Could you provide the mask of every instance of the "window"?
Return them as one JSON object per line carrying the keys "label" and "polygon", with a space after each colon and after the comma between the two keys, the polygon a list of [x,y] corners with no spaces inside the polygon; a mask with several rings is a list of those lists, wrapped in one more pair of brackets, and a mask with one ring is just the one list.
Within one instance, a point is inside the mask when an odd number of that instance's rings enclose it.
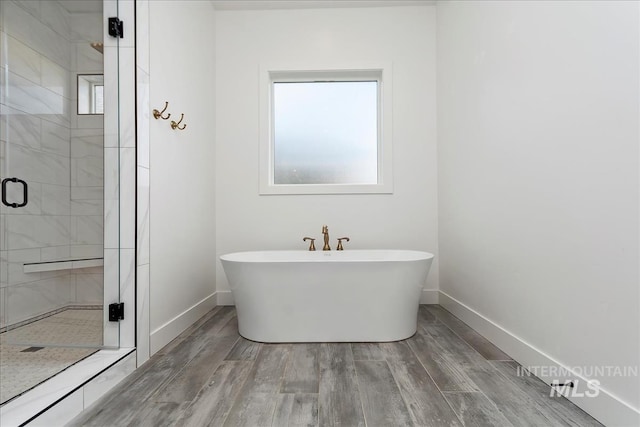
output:
{"label": "window", "polygon": [[390,114],[390,67],[366,69],[343,69],[316,71],[283,71],[263,70],[261,109],[261,194],[318,194],[355,193],[390,193],[392,189],[391,183]]}
{"label": "window", "polygon": [[78,75],[77,84],[78,115],[95,114],[104,114],[104,80],[103,75]]}

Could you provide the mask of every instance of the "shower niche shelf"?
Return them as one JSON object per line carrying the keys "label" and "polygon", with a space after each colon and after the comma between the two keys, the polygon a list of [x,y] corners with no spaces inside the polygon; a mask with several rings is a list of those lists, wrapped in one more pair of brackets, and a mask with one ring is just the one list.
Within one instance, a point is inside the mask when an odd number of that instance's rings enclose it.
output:
{"label": "shower niche shelf", "polygon": [[104,266],[103,258],[92,258],[88,259],[81,259],[57,261],[50,262],[28,263],[23,264],[23,273],[31,273],[52,271],[78,269],[93,267]]}

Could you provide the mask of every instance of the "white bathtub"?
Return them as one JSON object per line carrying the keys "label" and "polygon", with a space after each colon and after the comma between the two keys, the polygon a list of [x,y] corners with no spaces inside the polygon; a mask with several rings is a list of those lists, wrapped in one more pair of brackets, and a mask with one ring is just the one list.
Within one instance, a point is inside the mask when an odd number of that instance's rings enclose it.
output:
{"label": "white bathtub", "polygon": [[346,250],[342,251],[269,251],[232,253],[220,257],[235,301],[240,334],[247,339],[262,342],[380,342],[402,340],[415,334],[417,326],[417,314],[420,297],[433,257],[430,253],[405,250]]}

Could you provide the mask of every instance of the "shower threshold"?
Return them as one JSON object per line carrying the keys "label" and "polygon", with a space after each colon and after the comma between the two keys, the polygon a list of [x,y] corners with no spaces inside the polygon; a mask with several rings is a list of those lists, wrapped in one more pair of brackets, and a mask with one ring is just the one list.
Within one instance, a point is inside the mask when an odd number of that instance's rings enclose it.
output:
{"label": "shower threshold", "polygon": [[46,425],[64,425],[102,396],[134,370],[136,365],[135,348],[122,348],[111,350],[99,350],[53,377],[28,391],[0,406],[0,418],[3,426],[18,426],[34,420],[42,421]]}

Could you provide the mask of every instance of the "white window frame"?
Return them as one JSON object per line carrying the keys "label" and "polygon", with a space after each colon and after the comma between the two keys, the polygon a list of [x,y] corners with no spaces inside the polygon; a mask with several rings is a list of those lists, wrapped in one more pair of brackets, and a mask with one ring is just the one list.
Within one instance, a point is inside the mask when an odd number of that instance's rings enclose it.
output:
{"label": "white window frame", "polygon": [[[390,62],[385,64],[359,64],[355,66],[336,65],[331,67],[303,66],[261,65],[260,72],[260,180],[259,195],[293,194],[393,194],[392,169],[392,71]],[[274,83],[281,82],[363,81],[374,81],[378,81],[378,135],[377,158],[377,183],[373,184],[274,184],[274,146],[273,89]]]}

